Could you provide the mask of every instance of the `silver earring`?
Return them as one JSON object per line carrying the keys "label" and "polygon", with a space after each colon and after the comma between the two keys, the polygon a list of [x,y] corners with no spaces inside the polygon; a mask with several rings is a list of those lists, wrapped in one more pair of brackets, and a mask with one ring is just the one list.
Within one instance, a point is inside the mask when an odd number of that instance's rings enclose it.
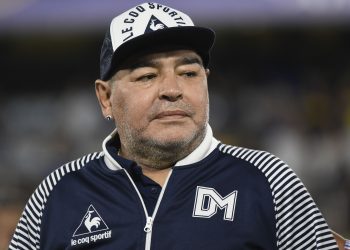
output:
{"label": "silver earring", "polygon": [[112,120],[112,116],[111,115],[107,115],[106,118],[107,121],[111,121]]}

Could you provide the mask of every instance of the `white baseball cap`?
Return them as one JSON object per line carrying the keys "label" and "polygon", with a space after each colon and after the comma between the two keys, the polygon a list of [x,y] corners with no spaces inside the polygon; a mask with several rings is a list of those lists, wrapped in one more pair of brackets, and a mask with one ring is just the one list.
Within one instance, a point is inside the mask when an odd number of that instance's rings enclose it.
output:
{"label": "white baseball cap", "polygon": [[100,78],[107,81],[113,74],[120,64],[133,54],[148,51],[154,51],[158,48],[185,48],[195,50],[201,57],[206,68],[209,62],[210,51],[214,43],[215,37],[214,31],[208,28],[195,26],[190,17],[184,13],[167,6],[156,3],[144,3],[134,7],[118,16],[113,19],[107,32],[102,46],[100,60]]}

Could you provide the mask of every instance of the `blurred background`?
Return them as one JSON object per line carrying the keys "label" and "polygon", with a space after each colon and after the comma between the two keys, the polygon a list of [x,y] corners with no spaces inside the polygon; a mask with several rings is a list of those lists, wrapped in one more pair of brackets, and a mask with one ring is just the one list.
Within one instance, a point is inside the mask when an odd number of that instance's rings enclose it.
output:
{"label": "blurred background", "polygon": [[[270,151],[288,163],[304,182],[332,228],[345,236],[350,237],[350,23],[350,0],[260,0],[182,1],[159,1],[188,13],[197,24],[211,27],[217,31],[217,43],[212,53],[211,74],[209,79],[211,116],[211,124],[217,137],[225,143]],[[0,249],[7,249],[7,245],[25,203],[35,188],[46,175],[62,164],[91,152],[100,151],[102,139],[114,128],[101,116],[94,92],[94,82],[99,76],[99,53],[102,41],[110,21],[114,16],[142,2],[141,1],[87,0],[0,0],[0,139]]]}

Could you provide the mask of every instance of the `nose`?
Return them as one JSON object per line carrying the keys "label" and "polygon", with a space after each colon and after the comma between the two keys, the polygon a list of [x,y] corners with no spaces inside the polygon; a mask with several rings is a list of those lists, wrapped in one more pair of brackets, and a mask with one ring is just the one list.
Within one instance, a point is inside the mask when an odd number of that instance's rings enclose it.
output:
{"label": "nose", "polygon": [[183,98],[183,91],[180,85],[179,80],[174,73],[170,73],[166,75],[166,76],[160,84],[159,91],[159,98],[162,100],[171,101],[169,102],[174,102]]}

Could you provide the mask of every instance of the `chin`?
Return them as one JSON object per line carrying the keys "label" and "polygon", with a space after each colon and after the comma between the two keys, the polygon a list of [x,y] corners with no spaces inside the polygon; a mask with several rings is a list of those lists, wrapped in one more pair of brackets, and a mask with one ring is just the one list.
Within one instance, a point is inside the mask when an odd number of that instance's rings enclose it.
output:
{"label": "chin", "polygon": [[162,139],[165,140],[186,140],[186,138],[190,138],[194,136],[193,135],[198,133],[198,129],[195,129],[191,126],[172,126],[170,127],[164,127],[156,129],[151,133],[150,134],[156,138]]}
{"label": "chin", "polygon": [[192,142],[197,138],[199,130],[186,130],[183,128],[180,130],[166,130],[158,131],[157,133],[153,133],[152,138],[155,143],[159,145],[162,145],[166,147],[168,146],[171,147],[180,147],[185,146]]}
{"label": "chin", "polygon": [[184,122],[186,123],[161,124],[153,124],[144,132],[144,137],[148,138],[163,145],[170,144],[186,145],[201,136],[201,135],[205,130],[205,124],[203,127],[199,126],[192,122]]}
{"label": "chin", "polygon": [[176,135],[178,136],[160,136],[154,137],[154,141],[156,141],[160,144],[167,145],[180,145],[187,144],[187,142],[192,140],[193,138],[190,136],[182,136]]}

